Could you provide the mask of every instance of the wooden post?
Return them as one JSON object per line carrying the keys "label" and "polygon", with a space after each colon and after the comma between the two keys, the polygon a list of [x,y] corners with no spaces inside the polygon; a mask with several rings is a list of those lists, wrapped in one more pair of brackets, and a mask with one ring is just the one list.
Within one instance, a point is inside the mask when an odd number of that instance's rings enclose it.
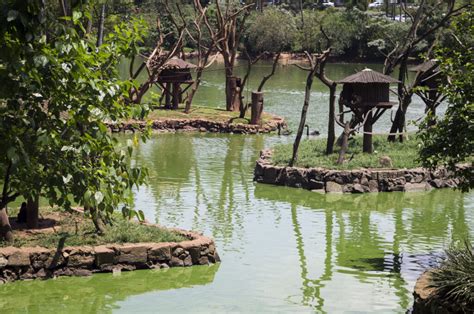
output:
{"label": "wooden post", "polygon": [[172,97],[172,101],[173,105],[172,109],[176,110],[177,108],[178,110],[179,102],[179,95],[180,91],[179,87],[179,83],[173,83],[173,87],[172,92],[173,93]]}
{"label": "wooden post", "polygon": [[261,122],[261,115],[263,111],[264,98],[264,94],[263,92],[259,92],[253,91],[251,95],[252,100],[251,115],[251,120],[250,124],[260,124]]}
{"label": "wooden post", "polygon": [[364,132],[363,139],[363,152],[372,154],[371,153],[373,152],[372,141],[372,122],[373,124],[372,117],[372,112],[371,110],[367,112],[367,116],[366,121],[363,128]]}
{"label": "wooden post", "polygon": [[27,209],[26,213],[26,221],[28,229],[34,229],[38,228],[39,208],[39,198],[37,195],[35,198],[31,198],[27,200],[27,206],[26,204]]}
{"label": "wooden post", "polygon": [[165,95],[165,108],[167,109],[171,109],[171,84],[169,83],[165,83],[165,91],[164,89]]}

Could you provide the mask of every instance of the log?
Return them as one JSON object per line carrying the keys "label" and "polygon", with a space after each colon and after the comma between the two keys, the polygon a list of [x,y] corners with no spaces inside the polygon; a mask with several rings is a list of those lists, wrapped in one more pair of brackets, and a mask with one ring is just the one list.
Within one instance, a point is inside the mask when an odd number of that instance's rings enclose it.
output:
{"label": "log", "polygon": [[251,120],[250,124],[254,124],[256,125],[261,123],[261,116],[263,111],[264,99],[264,93],[262,92],[253,91],[251,95],[252,102],[251,113]]}

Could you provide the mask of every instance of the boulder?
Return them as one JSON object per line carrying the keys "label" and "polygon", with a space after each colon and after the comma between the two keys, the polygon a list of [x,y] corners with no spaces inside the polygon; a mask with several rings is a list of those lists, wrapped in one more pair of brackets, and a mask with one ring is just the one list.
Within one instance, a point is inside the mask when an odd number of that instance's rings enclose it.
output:
{"label": "boulder", "polygon": [[98,246],[94,248],[95,254],[95,262],[98,267],[102,266],[103,265],[110,265],[114,263],[114,261],[115,251],[105,246]]}
{"label": "boulder", "polygon": [[169,244],[161,243],[163,244],[158,244],[151,246],[149,250],[148,251],[148,259],[153,262],[158,261],[162,262],[165,261],[169,261],[171,258],[171,248]]}
{"label": "boulder", "polygon": [[343,187],[342,185],[332,181],[328,181],[327,183],[326,181],[326,192],[329,193],[343,193]]}
{"label": "boulder", "polygon": [[131,244],[125,246],[119,247],[119,255],[115,257],[115,262],[119,263],[134,264],[145,264],[147,261],[147,255],[148,247],[140,244]]}

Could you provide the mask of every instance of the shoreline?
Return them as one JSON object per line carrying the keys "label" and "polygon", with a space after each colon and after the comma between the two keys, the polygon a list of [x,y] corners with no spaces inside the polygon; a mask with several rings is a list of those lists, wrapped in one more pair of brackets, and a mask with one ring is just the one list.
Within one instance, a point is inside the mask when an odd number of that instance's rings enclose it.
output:
{"label": "shoreline", "polygon": [[458,179],[452,177],[452,173],[442,168],[434,170],[430,170],[422,168],[404,169],[374,168],[370,169],[366,168],[347,170],[339,170],[317,167],[306,168],[281,166],[275,165],[271,163],[272,150],[263,150],[260,154],[260,158],[256,161],[256,165],[254,169],[254,181],[261,183],[299,188],[321,193],[363,193],[386,192],[400,191],[405,192],[413,192],[428,191],[432,189],[447,188],[455,188],[459,183]]}
{"label": "shoreline", "polygon": [[[197,232],[173,228],[167,229],[180,234],[189,240],[177,242],[107,244],[96,246],[83,246],[59,247],[55,250],[42,247],[8,247],[0,248],[0,284],[21,280],[48,279],[63,276],[90,276],[95,273],[130,271],[138,269],[157,269],[175,267],[186,267],[196,265],[206,265],[220,263],[220,258],[216,250],[214,240]],[[146,224],[150,226],[158,226],[153,224]]]}

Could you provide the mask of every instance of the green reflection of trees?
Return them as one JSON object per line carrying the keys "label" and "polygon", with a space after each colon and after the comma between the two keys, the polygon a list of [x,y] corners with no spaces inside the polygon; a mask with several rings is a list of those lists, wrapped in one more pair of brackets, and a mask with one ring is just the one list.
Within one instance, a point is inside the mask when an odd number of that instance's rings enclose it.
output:
{"label": "green reflection of trees", "polygon": [[[320,312],[323,311],[324,301],[321,297],[321,290],[325,287],[324,283],[330,280],[335,267],[338,266],[338,272],[352,276],[363,283],[380,278],[388,281],[398,299],[401,308],[409,308],[410,292],[402,273],[404,254],[422,254],[443,248],[454,240],[469,238],[473,231],[469,226],[465,213],[464,194],[450,190],[437,190],[425,193],[385,193],[358,195],[322,195],[303,190],[262,185],[257,185],[255,192],[257,198],[288,203],[291,204],[291,215],[300,263],[302,283],[302,304],[312,306]],[[309,279],[307,261],[304,249],[304,241],[297,215],[297,209],[304,210],[319,209],[325,213],[326,243],[325,248],[324,273],[319,279]],[[334,227],[336,231],[336,239],[332,239]],[[393,232],[393,238],[386,237]],[[332,258],[334,249],[336,258]]]}
{"label": "green reflection of trees", "polygon": [[326,229],[325,238],[325,252],[326,254],[324,262],[324,271],[320,278],[316,279],[310,279],[308,270],[306,257],[305,253],[303,237],[297,215],[297,206],[292,203],[291,210],[291,214],[294,232],[300,265],[302,282],[302,304],[311,306],[318,310],[319,313],[326,313],[323,309],[324,305],[324,300],[321,296],[321,289],[325,286],[324,283],[330,281],[332,274],[332,229],[333,227],[332,216],[329,210],[325,212]]}
{"label": "green reflection of trees", "polygon": [[[166,270],[148,270],[129,272],[125,272],[118,276],[110,274],[99,274],[85,278],[69,278],[63,277],[55,280],[20,282],[0,286],[0,313],[16,313],[21,312],[34,313],[109,313],[118,308],[117,303],[132,296],[139,295],[149,292],[183,288],[212,283],[220,264],[208,266],[197,266],[182,268],[174,268]],[[146,308],[141,310],[150,310]]]}

